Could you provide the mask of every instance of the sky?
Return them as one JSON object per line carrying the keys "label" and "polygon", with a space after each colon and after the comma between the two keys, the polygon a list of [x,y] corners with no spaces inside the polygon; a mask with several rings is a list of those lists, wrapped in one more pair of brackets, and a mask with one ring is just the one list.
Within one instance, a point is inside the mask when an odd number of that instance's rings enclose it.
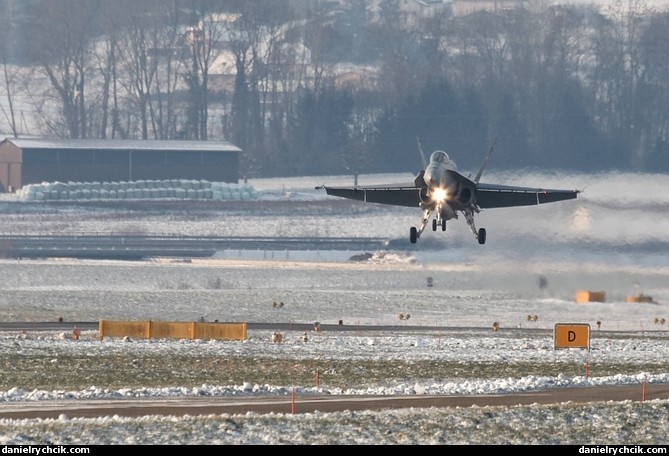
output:
{"label": "sky", "polygon": [[[58,333],[0,333],[0,352],[32,354],[52,350],[55,362],[65,354],[128,351],[221,353],[317,358],[429,360],[448,359],[508,364],[578,362],[636,364],[639,371],[631,375],[529,376],[489,379],[420,379],[398,384],[371,384],[361,390],[320,390],[329,394],[494,394],[559,387],[669,382],[669,373],[645,373],[644,363],[665,363],[669,347],[668,326],[655,321],[669,315],[669,262],[666,255],[669,195],[648,190],[666,184],[665,175],[510,175],[490,173],[486,182],[583,189],[577,200],[527,208],[485,210],[476,219],[488,229],[488,244],[479,246],[463,220],[452,220],[446,233],[428,232],[419,242],[434,238],[445,244],[443,248],[378,251],[362,263],[347,260],[356,252],[220,252],[214,257],[185,263],[168,260],[139,262],[0,259],[0,310],[8,321],[55,320],[61,314],[69,321],[95,321],[99,319],[140,319],[248,321],[289,321],[375,325],[400,323],[398,313],[410,313],[409,325],[490,328],[493,321],[501,323],[500,333],[462,330],[439,333],[318,333],[305,344],[296,332],[286,334],[285,344],[271,344],[269,331],[251,331],[247,341],[100,341],[88,331],[76,342]],[[500,408],[491,407],[300,414],[78,419],[62,416],[56,420],[0,420],[0,444],[74,443],[87,444],[492,444],[666,444],[669,401],[657,401]],[[7,195],[0,202],[7,231],[105,232],[134,226],[150,232],[264,235],[343,235],[408,237],[409,227],[420,220],[420,210],[363,205],[355,209],[336,209],[315,185],[347,182],[348,177],[249,181],[259,193],[260,201],[321,202],[322,208],[316,212],[275,207],[259,214],[228,211],[182,216],[63,209],[53,210],[44,205],[8,210]],[[27,391],[20,385],[0,393],[0,408],[37,401],[99,400],[122,396],[161,397],[289,394],[294,385],[203,385],[196,390],[179,387],[107,390],[93,385],[81,391]],[[587,323],[594,329],[598,320],[602,327],[589,350],[555,350],[550,331],[559,322]],[[606,290],[607,303],[576,304],[573,296],[578,289]],[[652,295],[658,304],[629,304],[625,297],[638,292]],[[520,326],[549,330],[539,337],[503,331]],[[375,183],[412,176],[362,176],[361,183]],[[298,386],[298,395],[315,392],[314,385]],[[268,310],[275,299],[287,303],[280,311]],[[207,285],[221,278],[220,290]]]}

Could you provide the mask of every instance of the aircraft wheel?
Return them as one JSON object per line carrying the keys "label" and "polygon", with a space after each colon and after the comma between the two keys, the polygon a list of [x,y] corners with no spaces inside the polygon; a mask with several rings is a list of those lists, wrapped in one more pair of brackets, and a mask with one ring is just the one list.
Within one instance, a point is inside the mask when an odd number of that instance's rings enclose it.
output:
{"label": "aircraft wheel", "polygon": [[441,227],[442,231],[446,231],[446,219],[442,219],[441,222]]}
{"label": "aircraft wheel", "polygon": [[437,222],[436,218],[432,220],[432,227],[433,231],[436,231],[437,229]]}
{"label": "aircraft wheel", "polygon": [[478,232],[478,243],[482,245],[485,244],[486,240],[486,231],[484,228],[480,228]]}
{"label": "aircraft wheel", "polygon": [[418,235],[416,227],[411,227],[410,232],[410,241],[413,245],[414,244],[417,242]]}

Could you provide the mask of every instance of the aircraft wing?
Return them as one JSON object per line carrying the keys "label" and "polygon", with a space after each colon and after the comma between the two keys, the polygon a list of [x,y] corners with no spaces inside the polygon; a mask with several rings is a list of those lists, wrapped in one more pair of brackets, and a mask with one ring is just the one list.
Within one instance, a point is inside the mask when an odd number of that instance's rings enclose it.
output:
{"label": "aircraft wing", "polygon": [[400,206],[415,207],[419,207],[420,199],[420,188],[412,184],[397,184],[366,186],[342,187],[332,187],[324,186],[316,187],[316,189],[324,189],[328,195],[368,202]]}
{"label": "aircraft wing", "polygon": [[536,188],[478,183],[476,189],[476,199],[477,205],[481,208],[494,208],[533,205],[561,201],[571,199],[575,199],[580,191],[578,190],[565,190]]}

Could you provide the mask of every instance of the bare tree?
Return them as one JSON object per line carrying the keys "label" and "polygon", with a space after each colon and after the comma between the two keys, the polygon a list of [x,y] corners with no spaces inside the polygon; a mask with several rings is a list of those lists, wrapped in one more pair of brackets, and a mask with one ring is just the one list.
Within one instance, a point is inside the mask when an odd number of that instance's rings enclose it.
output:
{"label": "bare tree", "polygon": [[122,131],[119,120],[118,89],[118,65],[117,58],[120,34],[123,26],[125,8],[112,7],[107,3],[101,5],[102,13],[102,24],[105,33],[93,53],[93,59],[98,75],[101,79],[101,88],[99,94],[100,99],[98,133],[99,138],[106,139],[108,135],[112,138],[119,136],[123,138],[127,137],[127,132]]}
{"label": "bare tree", "polygon": [[208,136],[209,102],[209,78],[212,68],[221,52],[221,41],[224,29],[228,26],[229,16],[220,13],[219,3],[212,1],[197,1],[191,11],[190,24],[186,40],[188,52],[185,57],[184,68],[184,78],[189,90],[189,123],[191,127],[190,136],[194,139],[206,140]]}
{"label": "bare tree", "polygon": [[[120,36],[116,61],[122,73],[120,83],[130,103],[125,107],[127,127],[131,136],[135,134],[143,139],[172,137],[176,132],[176,112],[174,95],[178,85],[178,74],[181,64],[181,51],[183,43],[180,25],[179,9],[176,5],[166,8],[164,2],[140,3],[128,1],[122,36]],[[132,119],[138,119],[138,126],[133,134]],[[156,10],[162,11],[157,15]]]}
{"label": "bare tree", "polygon": [[646,126],[639,124],[646,107],[639,103],[641,86],[647,68],[644,64],[644,56],[641,46],[641,38],[645,27],[647,8],[644,0],[616,0],[608,6],[608,15],[611,19],[604,27],[599,29],[599,39],[596,51],[597,55],[598,78],[595,82],[600,88],[599,98],[606,106],[605,118],[610,119],[606,130],[614,134],[634,152],[631,165],[639,168],[643,167],[645,148],[645,136]]}
{"label": "bare tree", "polygon": [[2,57],[3,76],[8,109],[5,109],[3,105],[1,108],[6,119],[10,127],[13,136],[18,138],[18,133],[14,108],[13,103],[13,88],[16,72],[9,69],[4,53]]}
{"label": "bare tree", "polygon": [[424,77],[416,60],[417,56],[416,50],[419,46],[419,35],[416,30],[411,27],[408,15],[400,6],[399,0],[381,0],[379,8],[379,19],[374,25],[374,32],[380,57],[380,72],[385,76],[382,78],[384,98],[389,105],[401,102],[416,90],[416,80],[424,81]]}
{"label": "bare tree", "polygon": [[[531,9],[521,9],[509,13],[501,24],[507,40],[507,64],[500,67],[503,71],[497,81],[496,86],[512,89],[501,93],[512,93],[519,112],[523,113],[528,136],[529,150],[533,151],[533,159],[546,163],[573,151],[566,147],[563,128],[572,120],[567,117],[581,115],[573,106],[567,106],[573,100],[574,83],[578,84],[580,62],[587,51],[581,44],[585,46],[583,16],[574,9],[539,2],[531,5]],[[500,112],[499,107],[491,112]],[[505,98],[500,98],[500,102],[504,103]]]}
{"label": "bare tree", "polygon": [[139,134],[142,139],[148,139],[151,120],[149,111],[151,92],[154,78],[157,71],[157,62],[154,55],[157,34],[161,26],[152,18],[137,14],[130,18],[130,23],[120,44],[121,64],[125,74],[123,80],[126,91],[137,110],[136,114],[139,120]]}
{"label": "bare tree", "polygon": [[2,63],[3,71],[3,79],[7,103],[7,107],[0,105],[0,107],[14,137],[18,136],[14,106],[13,95],[16,72],[14,69],[9,68],[8,61],[11,55],[11,49],[13,41],[12,32],[14,11],[13,2],[0,4],[0,14],[11,20],[6,22],[8,26],[0,28],[0,59]]}
{"label": "bare tree", "polygon": [[41,68],[58,96],[58,102],[61,119],[54,119],[50,124],[54,126],[61,124],[63,128],[53,132],[75,138],[83,138],[87,136],[86,101],[86,87],[88,67],[92,41],[92,32],[91,27],[94,21],[96,2],[84,0],[64,0],[57,2],[42,0],[40,4],[35,23],[35,34],[33,42],[33,52]]}
{"label": "bare tree", "polygon": [[253,40],[253,34],[252,23],[243,14],[234,21],[229,32],[229,44],[235,63],[235,80],[231,111],[231,138],[244,152],[249,169],[241,172],[249,171],[255,166],[253,157],[249,156],[249,152],[247,148],[250,110],[250,98],[248,76],[251,70],[251,48]]}
{"label": "bare tree", "polygon": [[371,154],[373,149],[373,139],[375,135],[374,123],[375,119],[371,116],[368,115],[364,116],[357,116],[352,127],[351,140],[350,145],[340,151],[344,168],[354,175],[353,185],[358,185],[358,178],[360,174],[368,170],[373,161]]}
{"label": "bare tree", "polygon": [[669,112],[666,108],[669,104],[669,48],[665,45],[669,39],[669,14],[664,14],[653,17],[642,36],[641,45],[643,60],[643,64],[646,69],[640,82],[639,100],[642,107],[641,114],[643,120],[640,125],[644,128],[645,145],[649,151],[653,151],[654,157],[649,153],[644,167],[652,166],[650,159],[654,158],[656,163],[664,162],[663,170],[669,169],[666,159],[669,149]]}

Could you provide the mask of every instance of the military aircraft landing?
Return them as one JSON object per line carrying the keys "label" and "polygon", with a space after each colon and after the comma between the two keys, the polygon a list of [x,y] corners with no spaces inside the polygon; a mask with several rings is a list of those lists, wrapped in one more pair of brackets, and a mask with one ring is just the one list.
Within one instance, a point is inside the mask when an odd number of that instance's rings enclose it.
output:
{"label": "military aircraft landing", "polygon": [[483,209],[535,205],[573,199],[579,194],[580,190],[551,189],[483,183],[479,181],[486,165],[494,149],[494,144],[486,156],[476,176],[472,180],[459,172],[455,163],[444,150],[437,150],[432,153],[428,163],[419,142],[418,146],[423,162],[423,168],[412,183],[405,183],[367,186],[335,187],[324,185],[315,188],[324,189],[329,195],[373,203],[422,208],[423,212],[420,227],[410,227],[410,243],[416,243],[431,219],[433,232],[439,228],[445,232],[447,220],[458,219],[459,213],[463,215],[479,244],[486,244],[486,232],[484,228],[476,229],[474,216]]}

